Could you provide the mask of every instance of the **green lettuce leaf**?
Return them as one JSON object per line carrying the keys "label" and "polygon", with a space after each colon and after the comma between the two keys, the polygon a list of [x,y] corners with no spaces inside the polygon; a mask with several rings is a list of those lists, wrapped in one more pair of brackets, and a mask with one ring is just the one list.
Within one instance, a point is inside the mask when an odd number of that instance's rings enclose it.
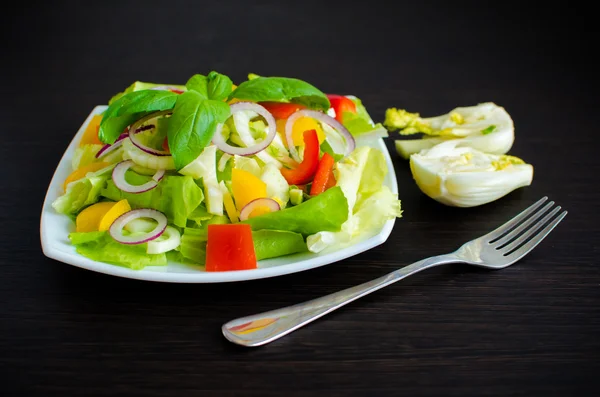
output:
{"label": "green lettuce leaf", "polygon": [[96,172],[89,173],[83,178],[68,184],[66,192],[52,203],[52,207],[58,212],[67,215],[74,215],[86,207],[99,201],[102,190],[110,177],[110,171],[114,168],[114,164]]}
{"label": "green lettuce leaf", "polygon": [[[106,188],[102,190],[101,195],[116,202],[126,198],[133,208],[151,208],[163,212],[167,217],[170,222],[179,227],[185,227],[189,216],[200,204],[203,200],[204,196],[202,191],[190,176],[165,176],[160,182],[156,188],[143,193],[136,194],[126,193],[117,188],[114,184],[112,180],[108,180]],[[142,184],[150,180],[149,176],[140,175],[130,171],[126,174],[126,178],[130,183],[135,185]]]}
{"label": "green lettuce leaf", "polygon": [[260,260],[288,255],[300,252],[307,251],[307,247],[302,235],[288,231],[278,230],[272,230],[262,229],[264,230],[253,231],[252,236],[257,260]]}
{"label": "green lettuce leaf", "polygon": [[79,169],[81,167],[88,165],[97,161],[96,155],[103,146],[98,144],[85,144],[76,148],[71,161],[72,169],[75,170]]}
{"label": "green lettuce leaf", "polygon": [[206,230],[194,228],[185,228],[181,238],[181,242],[179,247],[179,251],[182,256],[200,265],[204,265],[206,258],[206,250],[207,234]]}
{"label": "green lettuce leaf", "polygon": [[78,233],[69,233],[69,238],[79,254],[96,261],[105,262],[129,268],[135,270],[140,270],[147,266],[163,266],[167,265],[167,259],[165,254],[146,254],[147,244],[128,245],[119,243],[112,238],[106,231],[100,232]]}
{"label": "green lettuce leaf", "polygon": [[269,229],[290,231],[304,235],[310,235],[322,231],[339,231],[342,225],[348,218],[348,203],[342,191],[339,187],[333,187],[323,193],[296,206],[291,207],[278,211],[268,213],[243,221],[242,223],[250,224],[253,230]]}

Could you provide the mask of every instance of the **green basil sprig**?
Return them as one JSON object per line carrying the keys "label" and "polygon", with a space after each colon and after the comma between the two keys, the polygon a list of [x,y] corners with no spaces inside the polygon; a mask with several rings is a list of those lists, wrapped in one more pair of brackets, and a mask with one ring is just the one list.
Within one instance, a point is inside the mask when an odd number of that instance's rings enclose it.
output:
{"label": "green basil sprig", "polygon": [[247,100],[257,102],[274,102],[295,103],[303,105],[309,108],[327,111],[330,107],[330,103],[326,95],[315,87],[308,83],[298,79],[279,77],[258,77],[241,83],[229,96],[229,100],[234,98],[242,100]]}

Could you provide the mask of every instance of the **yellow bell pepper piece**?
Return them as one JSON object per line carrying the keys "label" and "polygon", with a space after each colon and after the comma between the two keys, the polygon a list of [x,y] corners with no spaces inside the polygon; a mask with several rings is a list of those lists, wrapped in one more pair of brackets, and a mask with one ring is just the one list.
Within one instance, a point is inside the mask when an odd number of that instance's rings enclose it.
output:
{"label": "yellow bell pepper piece", "polygon": [[98,231],[105,231],[109,229],[112,224],[118,217],[127,212],[132,210],[126,198],[120,201],[115,203],[105,214],[102,218],[99,224]]}
{"label": "yellow bell pepper piece", "polygon": [[224,192],[223,197],[224,206],[227,214],[229,218],[232,223],[236,223],[239,221],[238,212],[236,208],[230,193],[227,191],[228,192]]}
{"label": "yellow bell pepper piece", "polygon": [[95,115],[90,121],[90,122],[86,128],[79,144],[81,146],[87,144],[104,144],[100,140],[98,136],[98,132],[100,123],[102,119],[102,115]]}
{"label": "yellow bell pepper piece", "polygon": [[251,173],[240,169],[232,168],[232,191],[236,206],[240,212],[246,204],[255,199],[267,197],[267,187],[265,183],[257,177]]}
{"label": "yellow bell pepper piece", "polygon": [[[295,146],[304,146],[304,142],[303,137],[304,131],[315,129],[319,140],[319,144],[324,142],[326,137],[325,133],[318,122],[311,118],[306,117],[302,117],[297,120],[294,124],[292,132],[292,138]],[[285,138],[285,125],[288,119],[276,119],[277,130],[281,135],[283,141],[287,148],[287,142]]]}
{"label": "yellow bell pepper piece", "polygon": [[118,202],[100,202],[92,205],[80,212],[76,219],[76,232],[84,232],[103,231],[108,230],[116,218],[131,209],[127,200],[122,200]]}
{"label": "yellow bell pepper piece", "polygon": [[71,173],[65,180],[63,184],[64,191],[66,189],[67,185],[72,182],[83,178],[90,172],[95,172],[100,170],[110,165],[110,163],[104,162],[95,162],[97,163],[92,163],[79,168]]}

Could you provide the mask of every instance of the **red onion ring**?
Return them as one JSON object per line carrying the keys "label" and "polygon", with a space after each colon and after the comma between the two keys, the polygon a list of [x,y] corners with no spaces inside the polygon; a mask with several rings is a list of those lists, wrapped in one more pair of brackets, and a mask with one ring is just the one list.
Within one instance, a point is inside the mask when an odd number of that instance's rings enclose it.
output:
{"label": "red onion ring", "polygon": [[171,152],[154,149],[146,146],[141,143],[136,136],[137,132],[143,130],[139,127],[144,123],[155,118],[163,116],[172,113],[172,110],[165,110],[152,113],[138,120],[129,127],[128,135],[132,143],[141,150],[149,154],[157,156],[171,156]]}
{"label": "red onion ring", "polygon": [[338,121],[332,117],[324,113],[317,111],[306,109],[301,109],[292,114],[288,119],[285,126],[285,135],[288,148],[294,160],[300,162],[301,160],[297,151],[294,145],[292,133],[293,133],[293,126],[297,120],[303,117],[313,118],[322,123],[327,124],[337,131],[343,138],[346,144],[346,149],[344,156],[349,155],[356,147],[355,141],[351,133]]}
{"label": "red onion ring", "polygon": [[102,147],[98,152],[95,157],[98,158],[102,157],[110,153],[119,148],[122,144],[124,139],[128,137],[128,133],[122,133],[113,144],[107,144]]}
{"label": "red onion ring", "polygon": [[112,175],[112,179],[116,187],[125,192],[135,194],[146,192],[156,187],[165,174],[165,170],[157,170],[151,180],[141,185],[132,185],[127,182],[125,178],[125,175],[128,169],[136,164],[131,160],[126,160],[117,164],[113,170]]}
{"label": "red onion ring", "polygon": [[243,207],[240,213],[239,217],[241,221],[247,220],[250,214],[256,209],[260,207],[267,207],[273,212],[277,211],[281,209],[279,203],[273,199],[267,198],[259,198],[251,201]]}
{"label": "red onion ring", "polygon": [[264,118],[267,123],[267,135],[264,140],[252,146],[244,148],[232,146],[225,142],[225,140],[221,134],[223,126],[222,124],[217,125],[212,141],[220,150],[231,155],[249,156],[257,153],[263,150],[269,146],[275,137],[276,133],[276,122],[273,116],[262,106],[256,103],[248,102],[238,102],[231,105],[230,108],[232,114],[241,111],[251,111],[255,112]]}
{"label": "red onion ring", "polygon": [[[112,224],[109,229],[109,233],[113,239],[122,244],[141,244],[155,239],[162,235],[167,226],[167,218],[163,213],[153,209],[136,209],[127,212],[118,217]],[[131,221],[140,218],[150,218],[156,220],[158,223],[155,228],[151,231],[138,236],[127,236],[123,235],[123,228]]]}
{"label": "red onion ring", "polygon": [[170,91],[179,94],[183,93],[184,91],[181,90],[174,86],[164,85],[160,86],[158,86],[150,88],[150,90],[157,90]]}

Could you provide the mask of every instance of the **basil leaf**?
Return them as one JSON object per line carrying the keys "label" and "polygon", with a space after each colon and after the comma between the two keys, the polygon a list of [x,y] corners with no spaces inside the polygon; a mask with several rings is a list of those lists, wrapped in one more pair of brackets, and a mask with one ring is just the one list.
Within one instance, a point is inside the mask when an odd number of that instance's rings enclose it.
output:
{"label": "basil leaf", "polygon": [[199,94],[202,99],[208,99],[208,79],[205,75],[197,74],[190,78],[186,84],[186,88],[190,91],[194,91]]}
{"label": "basil leaf", "polygon": [[222,100],[226,99],[228,95],[232,92],[233,83],[229,77],[214,71],[211,71],[208,76],[197,74],[190,78],[186,84],[186,88],[191,91],[196,91],[203,99]]}
{"label": "basil leaf", "polygon": [[214,71],[211,71],[208,76],[208,98],[215,100],[225,100],[232,91],[233,85],[231,80],[228,76],[218,73]]}
{"label": "basil leaf", "polygon": [[297,103],[315,109],[320,109],[325,111],[329,109],[330,103],[326,95],[315,87],[299,79],[278,77],[258,77],[241,83],[229,96],[229,100],[236,98],[242,100],[248,100],[258,102],[272,102]]}
{"label": "basil leaf", "polygon": [[175,167],[179,170],[197,158],[205,147],[209,144],[214,134],[217,124],[225,122],[230,115],[230,109],[228,104],[222,101],[208,100],[203,99],[202,95],[194,91],[189,91],[180,95],[172,115],[169,122],[168,133],[168,140],[170,149],[175,163]]}
{"label": "basil leaf", "polygon": [[115,142],[119,135],[123,132],[126,127],[140,118],[152,112],[171,109],[174,107],[179,95],[169,91],[153,90],[143,90],[129,93],[124,95],[110,105],[104,113],[99,130],[99,137],[102,142],[111,144]]}

